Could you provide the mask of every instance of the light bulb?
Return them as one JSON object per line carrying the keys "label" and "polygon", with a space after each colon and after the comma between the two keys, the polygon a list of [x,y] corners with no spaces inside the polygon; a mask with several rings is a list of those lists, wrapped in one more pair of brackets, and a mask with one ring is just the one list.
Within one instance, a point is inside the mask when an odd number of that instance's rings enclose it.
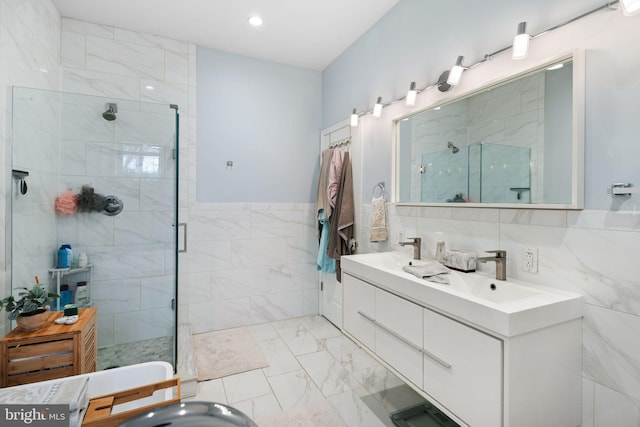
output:
{"label": "light bulb", "polygon": [[407,93],[406,98],[406,104],[407,106],[411,106],[415,105],[417,95],[416,84],[415,82],[411,82],[410,87]]}
{"label": "light bulb", "polygon": [[263,21],[261,17],[257,16],[252,16],[248,18],[248,22],[253,26],[261,26],[263,23]]}
{"label": "light bulb", "polygon": [[530,42],[530,35],[526,33],[526,22],[520,22],[518,25],[517,33],[514,39],[512,50],[512,59],[517,60],[521,59],[525,59],[528,55],[529,48]]}
{"label": "light bulb", "polygon": [[354,108],[350,119],[350,123],[351,127],[356,127],[358,126],[359,116],[357,113],[356,109]]}
{"label": "light bulb", "polygon": [[454,86],[458,84],[461,78],[464,68],[462,65],[462,62],[464,58],[463,56],[458,56],[455,65],[451,69],[448,76],[447,80],[447,84]]}
{"label": "light bulb", "polygon": [[380,97],[379,96],[375,105],[374,104],[373,112],[373,116],[376,117],[380,117],[382,112],[383,105],[382,104],[382,98]]}

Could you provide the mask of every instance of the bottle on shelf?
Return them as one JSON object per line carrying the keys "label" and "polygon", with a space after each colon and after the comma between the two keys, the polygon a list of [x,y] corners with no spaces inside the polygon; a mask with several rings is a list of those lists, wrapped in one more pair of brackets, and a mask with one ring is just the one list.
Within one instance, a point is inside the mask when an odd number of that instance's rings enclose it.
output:
{"label": "bottle on shelf", "polygon": [[67,250],[68,260],[68,267],[71,268],[76,264],[74,258],[73,252],[70,244],[63,244],[61,247],[65,248]]}
{"label": "bottle on shelf", "polygon": [[86,253],[80,253],[78,256],[78,266],[79,268],[83,268],[87,267],[88,263],[88,257]]}
{"label": "bottle on shelf", "polygon": [[87,288],[87,281],[83,281],[77,283],[75,298],[75,303],[79,308],[88,305],[89,301],[88,289]]}
{"label": "bottle on shelf", "polygon": [[69,284],[61,284],[60,289],[59,308],[61,311],[64,307],[64,306],[73,302],[72,293],[72,292],[69,288]]}
{"label": "bottle on shelf", "polygon": [[68,251],[62,245],[57,252],[57,268],[69,268],[70,266],[69,262]]}

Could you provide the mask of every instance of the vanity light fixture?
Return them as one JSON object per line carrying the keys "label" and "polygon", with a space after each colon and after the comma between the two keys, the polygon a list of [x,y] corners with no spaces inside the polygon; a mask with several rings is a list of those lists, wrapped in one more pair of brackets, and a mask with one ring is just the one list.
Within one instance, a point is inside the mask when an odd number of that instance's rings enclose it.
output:
{"label": "vanity light fixture", "polygon": [[517,29],[517,33],[514,38],[512,50],[512,59],[517,60],[523,59],[527,58],[531,39],[530,35],[526,33],[526,22],[519,22]]}
{"label": "vanity light fixture", "polygon": [[448,76],[446,83],[453,86],[457,85],[460,81],[462,74],[464,70],[462,63],[464,59],[464,56],[458,56],[455,65],[451,69]]}
{"label": "vanity light fixture", "polygon": [[[513,48],[512,59],[519,59],[526,58],[531,39],[534,39],[547,33],[570,24],[594,13],[604,10],[610,10],[619,2],[625,16],[640,13],[640,0],[614,0],[606,3],[582,14],[544,30],[536,34],[530,35],[526,33],[526,22],[520,22],[518,25],[518,31],[513,41],[513,45],[506,46],[492,53],[486,54],[483,59],[467,66],[462,65],[464,58],[463,56],[458,56],[455,65],[449,70],[442,72],[435,83],[415,92],[417,93],[427,91],[433,88],[437,88],[441,92],[446,92],[459,83],[463,72],[468,69],[473,68],[489,60],[494,56]],[[380,117],[383,105],[379,96],[378,101],[374,107],[373,111],[365,112],[361,115],[367,115],[372,113],[376,117]],[[411,92],[414,87],[412,81],[408,94],[402,98],[391,101],[388,105],[404,99],[407,105],[414,105],[411,102],[413,96]],[[523,56],[517,56],[516,51],[520,52],[520,43],[525,47]],[[354,122],[360,115],[352,115],[351,119],[352,127]],[[561,68],[563,64],[559,64],[553,68],[547,68],[550,70]]]}
{"label": "vanity light fixture", "polygon": [[355,108],[354,108],[351,115],[350,120],[350,126],[352,127],[356,127],[358,126],[359,116]]}
{"label": "vanity light fixture", "polygon": [[630,16],[640,12],[640,0],[620,0],[620,4],[622,8],[623,14],[626,16]]}
{"label": "vanity light fixture", "polygon": [[251,16],[248,18],[248,22],[253,26],[258,27],[262,25],[263,25],[263,20],[261,17],[254,15],[255,16]]}
{"label": "vanity light fixture", "polygon": [[416,101],[417,93],[418,93],[416,89],[416,82],[411,82],[410,87],[407,93],[405,101],[407,106],[414,106]]}
{"label": "vanity light fixture", "polygon": [[382,103],[382,98],[378,96],[376,104],[374,105],[373,112],[373,116],[379,118],[381,115],[383,106]]}
{"label": "vanity light fixture", "polygon": [[452,85],[447,82],[450,72],[449,70],[444,70],[440,75],[435,85],[438,89],[441,92],[445,92],[449,91],[452,87]]}

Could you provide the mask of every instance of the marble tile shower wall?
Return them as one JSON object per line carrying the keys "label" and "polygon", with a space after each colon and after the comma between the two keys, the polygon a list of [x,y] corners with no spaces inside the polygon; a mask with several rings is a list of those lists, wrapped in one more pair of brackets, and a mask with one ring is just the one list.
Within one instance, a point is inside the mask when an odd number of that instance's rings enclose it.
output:
{"label": "marble tile shower wall", "polygon": [[317,247],[315,224],[315,204],[211,204],[196,204],[188,213],[189,233],[189,257],[182,258],[180,266],[180,297],[181,311],[187,313],[193,332],[197,333],[290,318],[318,313],[317,272],[315,266]]}
{"label": "marble tile shower wall", "polygon": [[[447,176],[459,172],[456,161],[460,161],[461,155],[455,156],[447,147],[447,142],[451,142],[464,151],[469,142],[465,126],[468,121],[468,109],[467,102],[459,102],[448,105],[445,109],[432,110],[416,116],[411,121],[412,130],[411,159],[420,158],[426,170],[424,174],[420,171],[420,164],[411,169],[411,200],[418,200],[426,202],[430,200],[443,201],[462,191],[466,196],[466,174],[459,173],[460,179],[463,183],[463,188],[436,179],[442,175]],[[423,183],[432,179],[436,186],[434,190],[423,189]],[[440,163],[433,162],[435,155],[439,161],[447,159],[439,168]]]}
{"label": "marble tile shower wall", "polygon": [[56,221],[53,202],[57,189],[57,181],[59,166],[59,133],[60,97],[57,91],[46,91],[23,88],[13,88],[13,123],[12,166],[17,169],[28,171],[30,175],[25,179],[29,188],[26,194],[20,194],[16,189],[17,182],[13,182],[14,188],[10,194],[12,201],[12,282],[15,287],[30,287],[34,282],[34,276],[38,276],[41,283],[49,283],[49,270],[53,265],[53,255],[57,248]]}
{"label": "marble tile shower wall", "polygon": [[[11,118],[10,86],[18,86],[54,90],[59,89],[60,71],[60,16],[50,0],[0,0],[0,157],[0,226],[4,232],[0,238],[0,291],[4,296],[10,292],[11,284],[10,276],[11,246],[10,240],[11,232],[11,221],[9,209],[13,186],[13,181],[8,178],[8,172],[11,168],[10,130]],[[3,313],[0,317],[0,331],[6,330],[10,323],[5,321],[6,317]]]}
{"label": "marble tile shower wall", "polygon": [[[507,85],[499,86],[493,90],[481,93],[471,98],[468,105],[469,113],[468,144],[481,142],[526,148],[530,149],[531,156],[530,163],[536,167],[529,168],[529,159],[526,160],[526,169],[530,171],[530,193],[533,204],[542,199],[544,159],[536,154],[544,152],[545,106],[545,74],[540,72]],[[489,189],[488,193],[496,192],[504,178],[498,174],[487,173],[486,167],[483,171],[483,186]],[[511,203],[519,203],[513,192],[506,190],[506,194],[499,195]],[[492,201],[491,194],[487,201]],[[496,166],[502,165],[497,161]]]}
{"label": "marble tile shower wall", "polygon": [[[67,101],[63,110],[72,125],[64,130],[65,144],[69,153],[62,165],[61,187],[77,187],[89,180],[98,193],[120,195],[127,210],[117,217],[86,215],[81,224],[60,224],[59,232],[76,239],[78,245],[86,248],[92,263],[96,264],[94,275],[94,300],[99,309],[99,347],[173,335],[173,312],[169,305],[173,292],[172,212],[170,202],[172,198],[175,165],[168,163],[158,177],[151,178],[139,173],[118,172],[123,147],[120,136],[142,148],[150,141],[157,147],[160,161],[170,159],[172,141],[166,137],[173,133],[163,125],[173,126],[171,121],[157,119],[153,113],[132,111],[125,101],[119,107],[121,111],[116,122],[107,122],[99,118],[103,105],[87,106],[79,99]],[[62,18],[62,91],[128,100],[166,104],[178,104],[180,111],[180,200],[181,216],[185,215],[195,189],[190,181],[194,175],[190,168],[195,158],[195,46],[187,43],[107,26]]]}
{"label": "marble tile shower wall", "polygon": [[[504,249],[508,254],[508,276],[541,285],[550,286],[583,294],[586,301],[583,332],[583,427],[606,426],[636,426],[640,424],[640,346],[636,334],[640,327],[640,288],[638,284],[640,264],[633,259],[640,244],[640,215],[632,212],[620,213],[609,211],[563,211],[420,207],[399,207],[390,205],[389,210],[390,241],[380,244],[366,242],[367,228],[362,226],[358,232],[361,252],[391,250],[407,251],[396,244],[398,234],[421,236],[423,240],[423,253],[425,257],[433,257],[435,248],[435,232],[443,232],[448,248],[465,249],[480,253],[485,250]],[[539,249],[539,274],[521,272],[521,249],[524,244]],[[362,219],[368,218],[370,206],[362,206]],[[493,265],[479,265],[482,270],[492,271]]]}

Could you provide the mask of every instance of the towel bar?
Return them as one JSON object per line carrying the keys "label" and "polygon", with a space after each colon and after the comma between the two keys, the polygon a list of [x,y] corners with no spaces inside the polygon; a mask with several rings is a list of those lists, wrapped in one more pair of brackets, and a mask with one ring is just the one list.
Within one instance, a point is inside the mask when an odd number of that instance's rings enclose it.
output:
{"label": "towel bar", "polygon": [[613,196],[631,196],[632,193],[636,193],[640,192],[640,187],[632,187],[632,184],[628,183],[613,183],[607,192]]}

